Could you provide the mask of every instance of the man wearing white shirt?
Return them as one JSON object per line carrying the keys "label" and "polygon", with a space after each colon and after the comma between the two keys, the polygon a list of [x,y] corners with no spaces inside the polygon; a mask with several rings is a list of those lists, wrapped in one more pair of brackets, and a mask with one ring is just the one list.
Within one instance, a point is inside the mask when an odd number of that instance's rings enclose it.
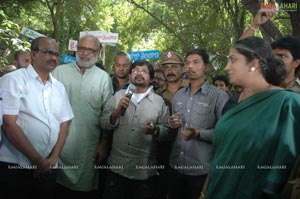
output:
{"label": "man wearing white shirt", "polygon": [[50,72],[57,66],[58,56],[58,46],[54,39],[46,37],[40,37],[32,41],[31,48],[32,65],[30,65],[26,68],[15,71],[3,76],[0,80],[0,89],[3,89],[5,93],[3,100],[3,133],[0,145],[0,186],[2,190],[1,194],[5,198],[15,198],[20,195],[24,198],[53,198],[53,194],[55,186],[55,172],[52,168],[56,167],[60,153],[67,137],[67,132],[70,121],[73,117],[73,113],[64,87],[60,82],[53,78]]}

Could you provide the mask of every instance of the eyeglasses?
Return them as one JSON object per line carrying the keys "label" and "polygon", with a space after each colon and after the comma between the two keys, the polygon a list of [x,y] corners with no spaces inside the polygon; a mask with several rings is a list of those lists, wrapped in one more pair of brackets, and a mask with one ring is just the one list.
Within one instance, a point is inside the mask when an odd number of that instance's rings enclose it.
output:
{"label": "eyeglasses", "polygon": [[149,74],[149,71],[147,70],[142,70],[140,71],[136,69],[133,69],[131,72],[135,74],[141,73],[142,74]]}
{"label": "eyeglasses", "polygon": [[188,66],[192,64],[195,65],[200,63],[203,61],[200,59],[196,59],[191,61],[186,61],[184,62],[186,66]]}
{"label": "eyeglasses", "polygon": [[78,46],[77,49],[78,52],[85,52],[86,51],[90,54],[94,54],[99,51],[91,48],[88,48],[80,46]]}
{"label": "eyeglasses", "polygon": [[60,57],[58,56],[60,56],[58,52],[55,52],[47,49],[43,50],[38,49],[35,51],[42,52],[44,54],[46,54],[50,56]]}

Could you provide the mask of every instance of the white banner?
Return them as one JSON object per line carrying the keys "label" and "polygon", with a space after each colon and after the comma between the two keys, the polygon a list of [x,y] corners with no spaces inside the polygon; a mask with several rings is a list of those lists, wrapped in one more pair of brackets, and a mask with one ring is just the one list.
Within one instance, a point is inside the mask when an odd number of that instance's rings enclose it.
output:
{"label": "white banner", "polygon": [[101,43],[107,44],[111,43],[113,44],[118,42],[118,33],[109,33],[105,31],[83,31],[81,32],[80,33],[80,37],[84,36],[85,35],[92,35],[98,38]]}
{"label": "white banner", "polygon": [[40,37],[44,37],[46,36],[42,34],[37,32],[25,27],[23,27],[21,31],[21,35],[22,34],[32,39],[34,39]]}

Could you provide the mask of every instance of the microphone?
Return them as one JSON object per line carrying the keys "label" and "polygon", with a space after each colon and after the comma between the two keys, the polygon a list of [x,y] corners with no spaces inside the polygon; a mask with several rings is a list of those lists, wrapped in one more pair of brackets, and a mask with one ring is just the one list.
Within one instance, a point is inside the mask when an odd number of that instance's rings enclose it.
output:
{"label": "microphone", "polygon": [[[130,100],[131,98],[134,92],[135,94],[136,90],[136,87],[132,84],[130,84],[128,88],[128,90],[127,94],[128,94],[127,96]],[[126,110],[127,109],[123,107],[122,106],[120,115],[123,116],[125,115]]]}

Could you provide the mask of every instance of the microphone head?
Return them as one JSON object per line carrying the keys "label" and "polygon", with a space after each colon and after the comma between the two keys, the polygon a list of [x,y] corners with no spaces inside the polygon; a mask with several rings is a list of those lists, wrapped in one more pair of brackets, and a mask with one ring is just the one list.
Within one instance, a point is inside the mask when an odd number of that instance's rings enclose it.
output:
{"label": "microphone head", "polygon": [[132,84],[130,84],[128,88],[128,93],[132,94],[136,92],[136,86],[135,86]]}

